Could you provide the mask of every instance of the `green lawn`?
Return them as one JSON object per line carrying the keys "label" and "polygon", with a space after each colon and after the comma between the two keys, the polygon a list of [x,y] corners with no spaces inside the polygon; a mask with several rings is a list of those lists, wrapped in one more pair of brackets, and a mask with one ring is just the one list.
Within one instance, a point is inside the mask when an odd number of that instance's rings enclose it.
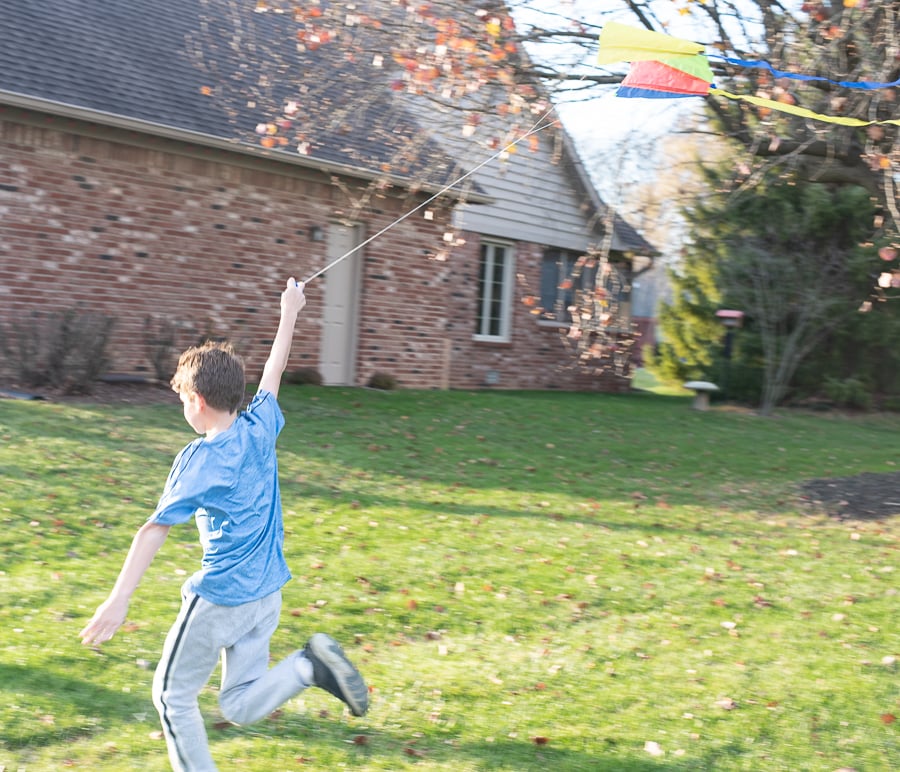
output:
{"label": "green lawn", "polygon": [[[371,683],[371,710],[365,718],[352,718],[325,692],[310,690],[252,729],[224,725],[216,707],[215,678],[203,697],[213,754],[223,770],[625,770],[890,770],[900,758],[898,723],[900,521],[843,522],[801,507],[797,485],[809,478],[896,471],[900,453],[900,416],[781,413],[769,420],[727,407],[696,413],[689,398],[642,393],[625,396],[536,393],[398,392],[289,386],[281,395],[287,423],[279,444],[291,582],[285,587],[283,623],[273,642],[273,656],[281,657],[320,629],[340,639]],[[153,668],[179,602],[178,587],[200,560],[193,525],[175,529],[134,599],[128,625],[100,651],[82,647],[76,634],[111,586],[135,530],[152,511],[174,454],[192,437],[178,406],[98,407],[0,400],[0,769],[166,770],[165,749],[149,694]]]}

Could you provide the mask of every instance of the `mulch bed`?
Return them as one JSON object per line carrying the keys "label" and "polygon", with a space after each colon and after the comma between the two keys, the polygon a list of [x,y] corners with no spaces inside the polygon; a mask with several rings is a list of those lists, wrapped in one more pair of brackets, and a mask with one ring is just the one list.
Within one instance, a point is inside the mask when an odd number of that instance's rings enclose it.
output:
{"label": "mulch bed", "polygon": [[[805,509],[843,519],[875,520],[900,515],[900,471],[888,473],[865,473],[849,477],[816,479],[807,481],[800,486],[800,499]],[[145,382],[100,382],[95,385],[91,394],[68,395],[50,390],[23,389],[12,386],[6,388],[0,387],[0,397],[29,398],[76,404],[147,405],[164,404],[179,405],[179,399],[168,385]]]}
{"label": "mulch bed", "polygon": [[807,481],[801,487],[804,501],[809,508],[843,519],[876,520],[900,514],[900,471],[887,473],[864,473],[850,477],[817,479]]}
{"label": "mulch bed", "polygon": [[178,396],[168,385],[153,382],[133,381],[119,381],[109,382],[101,381],[93,384],[91,394],[68,394],[59,390],[0,384],[0,398],[33,399],[72,404],[135,405],[180,404]]}

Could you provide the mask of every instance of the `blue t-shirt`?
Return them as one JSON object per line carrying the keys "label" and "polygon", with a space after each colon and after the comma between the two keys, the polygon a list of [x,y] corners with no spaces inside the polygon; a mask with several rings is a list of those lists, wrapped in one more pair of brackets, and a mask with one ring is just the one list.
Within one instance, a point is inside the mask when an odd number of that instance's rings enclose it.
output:
{"label": "blue t-shirt", "polygon": [[284,418],[276,399],[270,392],[260,391],[229,428],[211,439],[200,437],[189,444],[175,458],[162,495],[150,521],[164,525],[176,525],[195,518],[203,551],[202,566],[190,579],[186,587],[211,602],[219,605],[234,606],[261,598],[281,588],[291,577],[283,555],[284,534],[275,445],[276,439],[284,424]]}

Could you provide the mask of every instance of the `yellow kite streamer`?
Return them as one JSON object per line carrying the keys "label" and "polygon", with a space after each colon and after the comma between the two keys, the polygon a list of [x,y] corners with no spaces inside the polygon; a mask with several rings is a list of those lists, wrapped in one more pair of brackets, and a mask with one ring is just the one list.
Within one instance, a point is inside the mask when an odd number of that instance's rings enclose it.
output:
{"label": "yellow kite streamer", "polygon": [[715,88],[710,88],[710,94],[724,97],[729,99],[745,101],[757,106],[816,120],[845,126],[860,127],[879,124],[891,124],[900,126],[900,119],[895,119],[866,121],[850,117],[832,116],[816,113],[808,109],[768,99],[746,95],[738,95]]}

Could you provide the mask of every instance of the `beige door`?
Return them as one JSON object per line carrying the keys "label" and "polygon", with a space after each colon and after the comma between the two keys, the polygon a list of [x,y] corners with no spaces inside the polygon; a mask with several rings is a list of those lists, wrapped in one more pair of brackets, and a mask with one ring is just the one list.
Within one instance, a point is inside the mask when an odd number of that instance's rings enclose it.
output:
{"label": "beige door", "polygon": [[[358,250],[334,265],[324,273],[324,303],[320,355],[320,372],[326,385],[354,385],[356,357],[361,256],[362,250]],[[347,253],[360,243],[361,227],[332,223],[327,228],[328,262],[336,260]]]}

